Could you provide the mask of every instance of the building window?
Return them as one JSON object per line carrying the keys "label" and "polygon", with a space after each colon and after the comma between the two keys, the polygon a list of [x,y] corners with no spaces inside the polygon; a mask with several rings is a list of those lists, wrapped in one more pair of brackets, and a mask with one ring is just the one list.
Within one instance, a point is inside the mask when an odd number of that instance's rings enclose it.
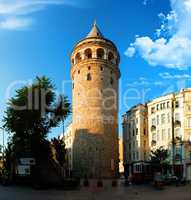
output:
{"label": "building window", "polygon": [[103,67],[101,65],[100,70],[103,71]]}
{"label": "building window", "polygon": [[170,113],[167,114],[167,120],[169,124],[171,120],[170,119]]}
{"label": "building window", "polygon": [[157,104],[157,112],[159,109],[159,104]]}
{"label": "building window", "polygon": [[165,136],[166,132],[165,129],[162,129],[162,139],[164,142],[166,138],[166,134]]}
{"label": "building window", "polygon": [[92,67],[88,66],[88,70],[91,70],[91,68]]}
{"label": "building window", "polygon": [[80,74],[80,70],[78,70],[78,74]]}
{"label": "building window", "polygon": [[114,61],[114,56],[112,52],[109,52],[108,56],[108,60],[112,62]]}
{"label": "building window", "polygon": [[104,59],[104,50],[102,48],[98,48],[100,49],[97,49],[96,53],[97,51],[97,58],[100,59]]}
{"label": "building window", "polygon": [[137,152],[137,160],[139,160],[139,152]]}
{"label": "building window", "polygon": [[151,113],[152,115],[155,111],[155,107],[152,107],[151,109]]}
{"label": "building window", "polygon": [[170,104],[168,100],[167,104],[167,108],[171,107],[169,106]]}
{"label": "building window", "polygon": [[176,101],[175,104],[175,108],[179,108],[179,101]]}
{"label": "building window", "polygon": [[135,136],[135,132],[133,127],[133,136]]}
{"label": "building window", "polygon": [[82,58],[81,59],[81,54],[78,52],[75,57],[75,61],[76,63],[80,62]]}
{"label": "building window", "polygon": [[84,53],[85,53],[85,58],[88,59],[92,58],[92,51],[89,47],[88,49],[86,49]]}
{"label": "building window", "polygon": [[113,85],[113,81],[114,83],[112,76],[110,79],[110,84]]}
{"label": "building window", "polygon": [[136,128],[136,135],[138,135],[138,128]]}
{"label": "building window", "polygon": [[162,114],[161,117],[161,124],[164,124],[165,122],[165,114]]}
{"label": "building window", "polygon": [[152,126],[156,126],[156,120],[157,119],[153,118],[151,124],[152,122]]}
{"label": "building window", "polygon": [[157,115],[157,125],[159,125],[159,115]]}
{"label": "building window", "polygon": [[144,127],[144,135],[146,135],[146,129]]}
{"label": "building window", "polygon": [[168,140],[172,139],[171,138],[171,130],[172,129],[168,128]]}
{"label": "building window", "polygon": [[72,89],[74,89],[74,83],[72,83]]}
{"label": "building window", "polygon": [[161,140],[160,139],[160,132],[161,131],[157,130],[157,141]]}
{"label": "building window", "polygon": [[188,128],[191,128],[191,117],[189,117],[188,120]]}
{"label": "building window", "polygon": [[87,75],[87,79],[89,82],[92,78],[90,73],[88,73]]}
{"label": "building window", "polygon": [[175,129],[175,137],[179,138],[181,136],[180,133],[180,128],[176,128],[178,129]]}
{"label": "building window", "polygon": [[152,135],[152,140],[156,141],[156,132],[153,132]]}

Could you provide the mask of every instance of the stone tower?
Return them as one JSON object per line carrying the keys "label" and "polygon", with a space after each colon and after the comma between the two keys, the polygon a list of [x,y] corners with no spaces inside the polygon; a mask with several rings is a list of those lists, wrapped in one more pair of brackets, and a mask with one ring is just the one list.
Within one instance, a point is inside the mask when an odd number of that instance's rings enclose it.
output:
{"label": "stone tower", "polygon": [[116,177],[118,173],[118,164],[119,160],[118,151],[118,81],[120,77],[120,72],[118,67],[120,59],[120,57],[117,49],[113,42],[103,37],[95,22],[92,29],[85,39],[78,42],[75,46],[71,56],[71,76],[73,83],[73,130],[75,134],[75,137],[73,145],[73,169],[75,174],[81,177],[98,178],[100,177],[105,178],[109,178]]}

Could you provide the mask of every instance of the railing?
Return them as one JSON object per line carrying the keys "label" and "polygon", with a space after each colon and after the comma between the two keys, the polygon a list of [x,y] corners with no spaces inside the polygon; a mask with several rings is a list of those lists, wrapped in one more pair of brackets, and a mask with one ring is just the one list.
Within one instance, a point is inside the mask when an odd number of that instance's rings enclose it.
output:
{"label": "railing", "polygon": [[157,140],[152,140],[151,142],[151,146],[155,146],[157,142],[155,141]]}
{"label": "railing", "polygon": [[176,127],[180,127],[181,125],[181,121],[177,120],[175,120],[174,125]]}
{"label": "railing", "polygon": [[151,131],[155,131],[156,130],[156,126],[154,125],[151,126]]}

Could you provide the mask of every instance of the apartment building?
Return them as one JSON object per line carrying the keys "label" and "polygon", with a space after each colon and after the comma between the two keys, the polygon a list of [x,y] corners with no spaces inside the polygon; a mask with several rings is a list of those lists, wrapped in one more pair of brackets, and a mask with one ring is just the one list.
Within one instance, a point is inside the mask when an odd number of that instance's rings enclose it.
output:
{"label": "apartment building", "polygon": [[126,113],[123,117],[123,131],[124,151],[124,165],[128,165],[134,162],[147,160],[148,158],[148,142],[147,121],[147,106],[145,105],[140,104],[135,106]]}
{"label": "apartment building", "polygon": [[72,171],[73,167],[73,143],[75,136],[74,138],[74,134],[72,130],[72,123],[70,123],[67,127],[64,134],[61,137],[63,140],[65,144],[65,147],[67,151],[67,158],[69,170]]}
{"label": "apartment building", "polygon": [[[134,107],[127,112],[123,117],[123,122],[124,150],[125,163],[138,161],[141,159],[148,161],[151,150],[155,150],[161,147],[168,150],[169,154],[168,161],[171,165],[176,166],[175,169],[181,171],[186,178],[191,181],[191,88],[186,89],[182,89],[181,92],[168,94],[152,100],[145,105],[139,105]],[[139,150],[139,145],[134,147],[134,142],[136,143],[135,135],[133,138],[134,126],[137,126],[136,122],[138,116],[141,118],[144,123],[143,127],[148,128],[145,132],[149,134],[144,137],[139,137],[138,144],[142,144],[146,143],[146,147],[147,153],[146,159],[143,157],[137,157],[135,152]],[[147,115],[139,115],[139,114],[142,109]]]}

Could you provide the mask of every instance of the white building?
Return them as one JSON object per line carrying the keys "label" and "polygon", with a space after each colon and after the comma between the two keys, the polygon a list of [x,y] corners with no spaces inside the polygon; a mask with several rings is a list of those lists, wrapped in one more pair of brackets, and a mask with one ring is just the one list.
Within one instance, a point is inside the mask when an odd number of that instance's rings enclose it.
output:
{"label": "white building", "polygon": [[140,104],[135,106],[126,113],[123,117],[123,131],[124,151],[124,165],[126,165],[130,164],[134,162],[143,161],[148,159],[148,143],[147,122],[147,109],[146,105],[145,105]]}
{"label": "white building", "polygon": [[75,136],[74,138],[74,134],[72,130],[72,123],[70,123],[67,127],[64,134],[61,137],[62,140],[63,138],[65,145],[65,147],[67,151],[67,157],[69,170],[72,171],[73,167],[73,143]]}
{"label": "white building", "polygon": [[[141,159],[147,160],[149,158],[138,155],[142,152],[143,154],[144,150],[140,152],[139,148],[144,149],[141,145],[145,143],[146,139],[146,148],[149,152],[145,155],[149,155],[151,150],[155,150],[161,147],[169,150],[169,156],[168,160],[170,164],[174,166],[174,170],[175,170],[177,174],[183,173],[183,176],[187,177],[188,180],[191,180],[191,89],[183,89],[178,93],[173,93],[165,95],[148,102],[145,106],[141,105],[136,106],[131,109],[124,115],[123,120],[124,151],[124,163],[139,161]],[[139,127],[146,127],[148,135],[147,137],[143,137],[135,136],[135,129]],[[145,123],[141,125],[137,123],[139,118]],[[144,111],[148,115],[140,115],[140,113]]]}

